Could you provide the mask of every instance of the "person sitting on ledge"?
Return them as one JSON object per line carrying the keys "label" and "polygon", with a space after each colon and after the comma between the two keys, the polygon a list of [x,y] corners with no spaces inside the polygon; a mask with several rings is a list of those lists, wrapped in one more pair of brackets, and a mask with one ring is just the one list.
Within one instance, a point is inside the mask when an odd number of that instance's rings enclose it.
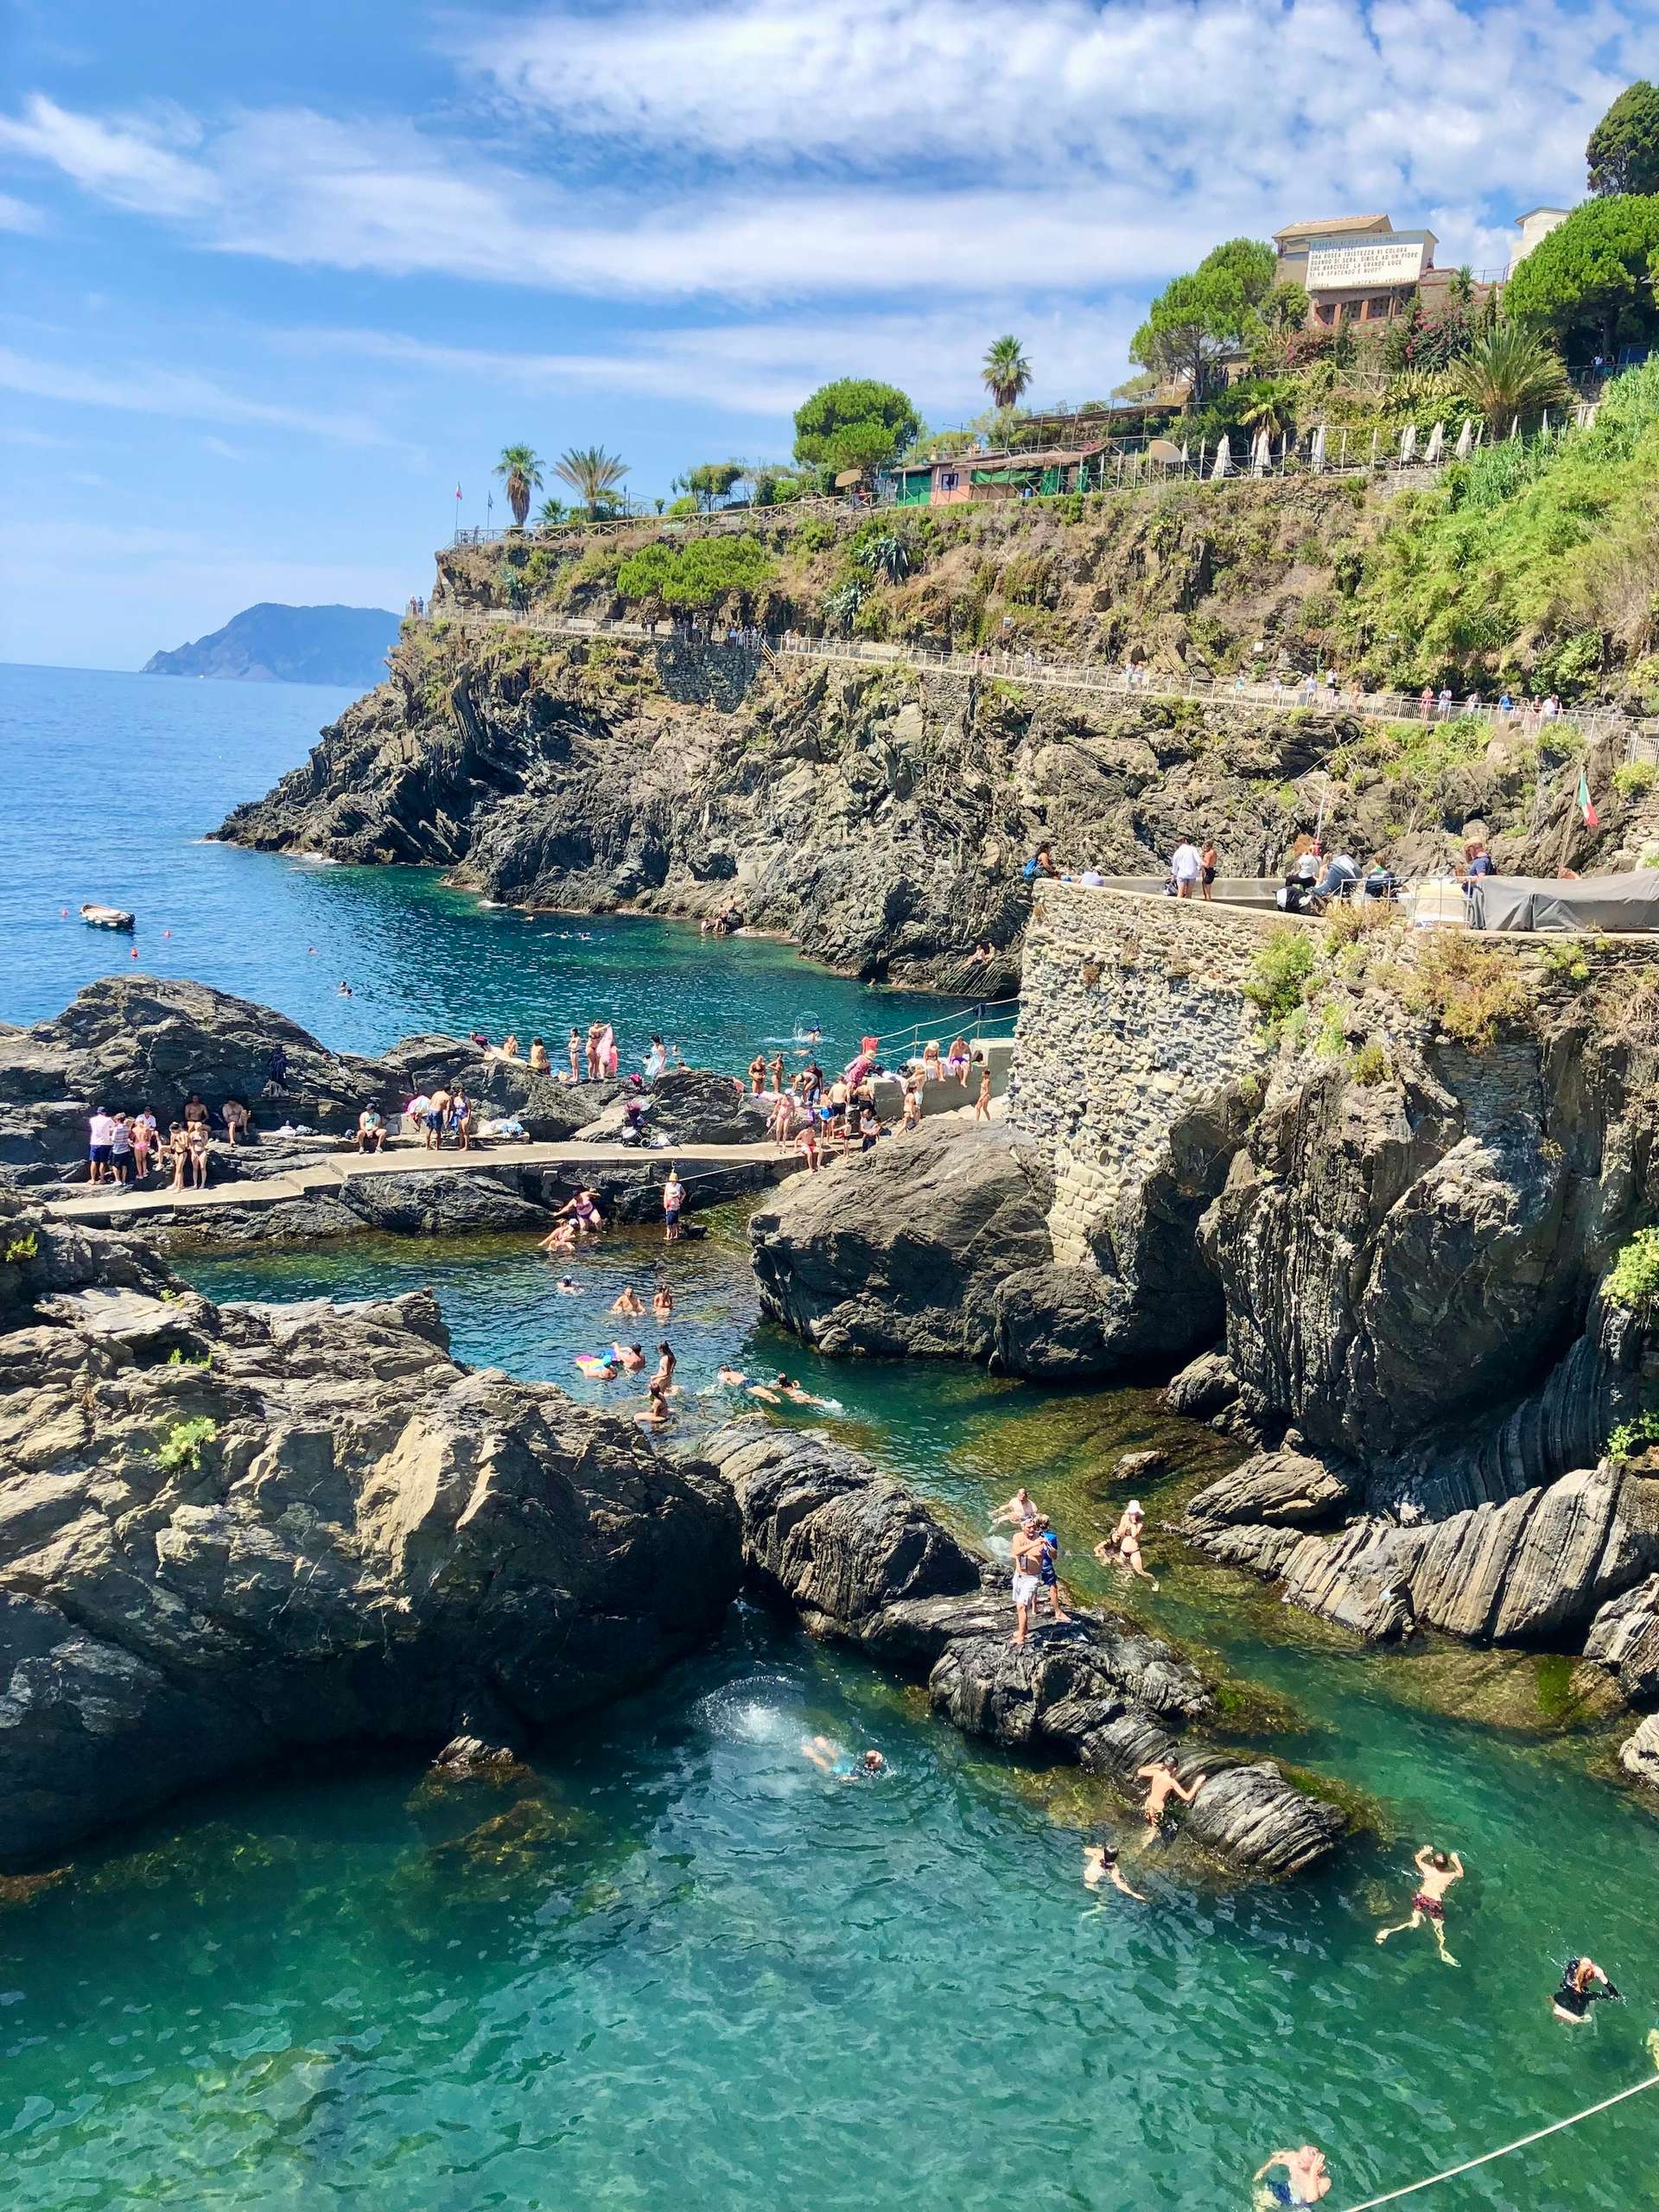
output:
{"label": "person sitting on ledge", "polygon": [[547,1072],[550,1069],[550,1060],[543,1040],[539,1037],[533,1037],[527,1064],[532,1071]]}
{"label": "person sitting on ledge", "polygon": [[378,1110],[372,1107],[366,1107],[359,1113],[355,1137],[355,1148],[360,1153],[379,1153],[384,1147],[386,1133],[383,1118]]}
{"label": "person sitting on ledge", "polygon": [[225,1101],[221,1110],[228,1143],[233,1147],[245,1140],[251,1119],[247,1105],[238,1097],[231,1096]]}

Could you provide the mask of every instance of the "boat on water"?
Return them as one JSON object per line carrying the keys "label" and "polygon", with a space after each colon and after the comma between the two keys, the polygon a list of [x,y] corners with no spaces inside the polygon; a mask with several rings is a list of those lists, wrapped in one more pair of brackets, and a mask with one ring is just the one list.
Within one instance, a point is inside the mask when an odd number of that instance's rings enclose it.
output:
{"label": "boat on water", "polygon": [[93,902],[84,902],[79,908],[80,918],[89,925],[118,931],[131,931],[135,927],[135,916],[130,912]]}

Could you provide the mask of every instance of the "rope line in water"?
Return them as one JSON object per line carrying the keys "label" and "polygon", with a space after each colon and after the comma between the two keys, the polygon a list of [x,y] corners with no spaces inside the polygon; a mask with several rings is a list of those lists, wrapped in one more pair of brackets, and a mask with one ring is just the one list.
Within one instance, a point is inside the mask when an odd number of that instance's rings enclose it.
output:
{"label": "rope line in water", "polygon": [[1452,2168],[1376,2196],[1348,2209],[1348,2212],[1369,2212],[1520,2150],[1599,2113],[1633,2096],[1659,2086],[1659,2072],[1567,2118],[1556,2121],[1503,2146],[1466,2161]]}

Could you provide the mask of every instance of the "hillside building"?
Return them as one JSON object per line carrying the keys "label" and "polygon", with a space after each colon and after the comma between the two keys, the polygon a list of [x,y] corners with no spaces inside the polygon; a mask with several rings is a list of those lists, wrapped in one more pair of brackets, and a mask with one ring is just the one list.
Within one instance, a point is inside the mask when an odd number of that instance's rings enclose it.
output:
{"label": "hillside building", "polygon": [[1450,283],[1452,272],[1434,270],[1435,234],[1427,230],[1395,231],[1387,214],[1367,214],[1291,224],[1273,234],[1276,251],[1275,283],[1300,283],[1310,295],[1310,327],[1334,328],[1347,324],[1385,321],[1409,310],[1415,296],[1430,304],[1433,294]]}
{"label": "hillside building", "polygon": [[1086,467],[1107,449],[1110,441],[1102,438],[1065,448],[995,452],[970,451],[953,456],[895,466],[887,474],[894,488],[894,503],[905,505],[939,505],[1060,493],[1081,488]]}
{"label": "hillside building", "polygon": [[1571,210],[1542,206],[1514,219],[1522,235],[1511,251],[1508,274],[1512,275],[1518,265],[1540,241],[1566,219]]}

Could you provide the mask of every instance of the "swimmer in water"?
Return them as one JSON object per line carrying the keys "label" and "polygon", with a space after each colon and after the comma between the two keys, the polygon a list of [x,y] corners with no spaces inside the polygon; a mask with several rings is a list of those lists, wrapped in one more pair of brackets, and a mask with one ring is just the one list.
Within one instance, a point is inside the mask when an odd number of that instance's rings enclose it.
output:
{"label": "swimmer in water", "polygon": [[579,1287],[575,1280],[567,1275],[561,1278],[556,1286],[557,1294],[564,1295],[574,1295],[580,1294]]}
{"label": "swimmer in water", "polygon": [[641,1317],[646,1309],[631,1284],[613,1300],[609,1310],[613,1314]]}
{"label": "swimmer in water", "polygon": [[991,1516],[991,1526],[1007,1523],[1015,1527],[1022,1527],[1026,1522],[1037,1517],[1039,1510],[1027,1489],[1022,1485],[1007,1503],[995,1510]]}
{"label": "swimmer in water", "polygon": [[771,1388],[772,1392],[793,1403],[823,1408],[830,1402],[807,1391],[798,1381],[780,1371],[773,1379]]}
{"label": "swimmer in water", "polygon": [[1586,2018],[1590,2004],[1598,2001],[1621,2001],[1619,1993],[1600,1966],[1586,1956],[1568,1959],[1560,1984],[1552,1999],[1553,2017],[1567,2024],[1581,2024]]}
{"label": "swimmer in water", "polygon": [[673,1300],[671,1287],[665,1283],[659,1283],[654,1291],[652,1302],[652,1316],[660,1319],[671,1319],[673,1310]]}
{"label": "swimmer in water", "polygon": [[537,1249],[550,1254],[568,1251],[575,1248],[577,1241],[577,1234],[574,1222],[563,1221],[553,1229],[546,1237],[539,1242]]}
{"label": "swimmer in water", "polygon": [[885,1770],[886,1761],[878,1750],[868,1749],[855,1758],[833,1740],[822,1734],[802,1739],[801,1752],[823,1772],[842,1781],[876,1776]]}
{"label": "swimmer in water", "polygon": [[1123,1894],[1141,1902],[1150,1902],[1141,1893],[1134,1891],[1122,1872],[1117,1851],[1113,1846],[1103,1843],[1085,1847],[1084,1857],[1083,1878],[1085,1886],[1097,1892],[1103,1883],[1108,1882]]}
{"label": "swimmer in water", "polygon": [[639,1344],[624,1345],[613,1343],[613,1357],[625,1372],[642,1372],[646,1363],[642,1347]]}
{"label": "swimmer in water", "polygon": [[1452,1884],[1462,1878],[1465,1870],[1459,1854],[1454,1852],[1448,1855],[1425,1845],[1413,1859],[1420,1877],[1419,1886],[1412,1897],[1410,1917],[1405,1922],[1377,1930],[1375,1942],[1380,1946],[1394,1934],[1417,1928],[1427,1922],[1433,1931],[1442,1962],[1452,1967],[1459,1963],[1446,1949],[1444,1931],[1444,1897]]}
{"label": "swimmer in water", "polygon": [[741,1389],[768,1403],[775,1404],[779,1402],[777,1392],[761,1384],[750,1382],[744,1371],[728,1366],[722,1366],[717,1370],[716,1382],[729,1388]]}
{"label": "swimmer in water", "polygon": [[[1262,2187],[1256,2201],[1260,2205],[1292,2208],[1314,2205],[1326,2196],[1333,2184],[1323,2152],[1310,2144],[1297,2150],[1274,2152],[1257,2171],[1253,2179]],[[1287,2168],[1287,2179],[1267,2179],[1272,2167],[1281,2164]]]}
{"label": "swimmer in water", "polygon": [[1183,1787],[1173,1765],[1166,1759],[1154,1761],[1138,1770],[1136,1778],[1146,1781],[1149,1786],[1142,1813],[1151,1834],[1156,1835],[1161,1825],[1166,1806],[1172,1795],[1184,1804],[1191,1805],[1205,1780],[1204,1773],[1198,1776],[1190,1788]]}
{"label": "swimmer in water", "polygon": [[1094,1548],[1094,1556],[1103,1566],[1118,1566],[1125,1568],[1134,1576],[1147,1580],[1155,1591],[1160,1586],[1146,1567],[1141,1550],[1141,1538],[1146,1518],[1139,1501],[1131,1499],[1109,1537]]}

